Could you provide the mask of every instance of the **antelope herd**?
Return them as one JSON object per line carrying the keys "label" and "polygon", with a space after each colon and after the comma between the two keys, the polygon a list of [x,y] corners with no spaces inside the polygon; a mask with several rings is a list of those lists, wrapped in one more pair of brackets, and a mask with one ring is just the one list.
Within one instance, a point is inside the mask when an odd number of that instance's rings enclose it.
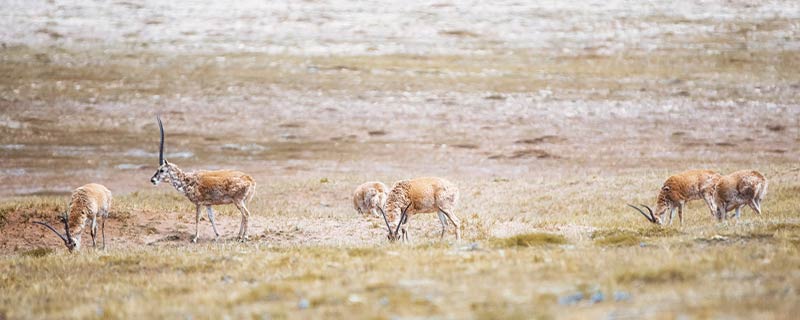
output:
{"label": "antelope herd", "polygon": [[[658,225],[671,224],[677,208],[679,223],[683,225],[683,210],[686,203],[695,200],[703,200],[712,216],[721,222],[728,218],[728,212],[735,211],[734,216],[739,219],[742,207],[749,206],[756,214],[761,215],[761,204],[767,192],[768,182],[761,173],[751,170],[738,171],[725,175],[709,170],[690,170],[670,176],[661,187],[656,199],[655,211],[646,205],[639,207],[629,204],[650,222]],[[438,177],[423,177],[397,181],[389,188],[381,182],[371,181],[358,186],[353,193],[353,207],[363,217],[382,218],[386,225],[390,242],[409,239],[407,225],[410,218],[418,213],[437,213],[442,227],[440,239],[444,238],[449,223],[453,224],[456,241],[461,239],[460,220],[455,214],[459,198],[459,190],[452,182]],[[248,224],[250,213],[247,204],[255,194],[256,183],[252,177],[240,171],[224,170],[184,172],[177,165],[166,161],[164,150],[164,130],[161,118],[157,117],[160,133],[159,166],[150,181],[154,185],[167,181],[196,206],[195,232],[192,242],[197,242],[199,235],[199,223],[202,207],[206,208],[216,239],[220,237],[214,217],[213,205],[234,204],[241,213],[242,218],[237,239],[243,242],[247,240]],[[64,236],[46,222],[35,221],[60,237],[70,252],[81,248],[81,237],[88,221],[93,247],[96,247],[98,219],[105,249],[105,221],[109,214],[112,198],[111,192],[101,184],[90,183],[74,190],[67,210],[60,218],[65,230]]]}
{"label": "antelope herd", "polygon": [[647,205],[641,205],[649,211],[646,213],[638,207],[627,204],[641,213],[649,221],[659,225],[664,224],[664,212],[669,211],[669,219],[667,224],[671,224],[673,215],[676,208],[678,209],[679,220],[682,225],[682,212],[685,203],[689,201],[703,199],[710,211],[711,215],[719,221],[727,220],[727,213],[735,209],[735,217],[739,220],[741,208],[746,205],[750,206],[756,214],[761,215],[761,202],[766,195],[768,183],[762,174],[753,170],[740,170],[724,176],[709,170],[691,170],[671,176],[665,182],[658,195],[655,213]]}

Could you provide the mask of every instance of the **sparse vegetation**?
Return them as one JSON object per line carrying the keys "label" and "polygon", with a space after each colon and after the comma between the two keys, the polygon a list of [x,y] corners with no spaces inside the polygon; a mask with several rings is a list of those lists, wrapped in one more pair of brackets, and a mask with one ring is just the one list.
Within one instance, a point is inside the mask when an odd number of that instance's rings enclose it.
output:
{"label": "sparse vegetation", "polygon": [[631,270],[618,274],[616,278],[620,283],[641,282],[648,284],[659,283],[665,283],[686,281],[695,279],[696,270],[692,270],[687,267],[664,267],[666,268],[641,270]]}
{"label": "sparse vegetation", "polygon": [[604,232],[595,232],[592,236],[596,244],[606,246],[627,246],[636,245],[640,244],[642,239],[635,232],[619,230],[607,230]]}
{"label": "sparse vegetation", "polygon": [[555,234],[545,233],[529,233],[525,234],[521,234],[506,238],[500,238],[492,239],[491,242],[494,246],[499,247],[511,248],[516,247],[533,247],[547,245],[553,245],[564,244],[568,241],[563,236]]}
{"label": "sparse vegetation", "polygon": [[[225,4],[139,1],[81,3],[81,11],[23,0],[8,3],[0,56],[0,319],[36,318],[303,319],[368,318],[518,319],[585,318],[790,318],[800,312],[800,194],[798,137],[799,41],[790,1],[627,2],[623,9],[583,2],[494,4],[489,11],[456,2],[381,7],[359,6],[357,19],[337,1],[300,1],[285,8],[248,1]],[[231,168],[251,173],[259,185],[251,205],[251,241],[242,245],[233,241],[240,215],[233,205],[216,208],[223,239],[188,243],[194,231],[195,206],[173,188],[149,186],[157,153],[155,114],[170,118],[168,157],[191,169]],[[624,204],[652,204],[655,191],[668,175],[691,168],[705,168],[727,173],[741,169],[758,169],[771,181],[761,217],[745,209],[741,219],[717,224],[700,201],[686,205],[683,225],[652,226]],[[357,184],[371,180],[390,182],[425,175],[440,175],[456,182],[462,195],[458,209],[464,241],[452,242],[452,230],[439,242],[440,224],[434,213],[413,216],[410,243],[387,243],[384,221],[355,216],[349,194]],[[108,227],[109,249],[68,254],[48,230],[29,224],[33,220],[54,221],[66,208],[69,190],[89,181],[106,184],[115,194]],[[437,20],[422,32],[406,19]],[[99,12],[115,13],[113,32],[104,32],[108,18]],[[203,211],[199,230],[209,236],[212,229]],[[549,27],[521,33],[539,24],[525,19],[536,19]]]}

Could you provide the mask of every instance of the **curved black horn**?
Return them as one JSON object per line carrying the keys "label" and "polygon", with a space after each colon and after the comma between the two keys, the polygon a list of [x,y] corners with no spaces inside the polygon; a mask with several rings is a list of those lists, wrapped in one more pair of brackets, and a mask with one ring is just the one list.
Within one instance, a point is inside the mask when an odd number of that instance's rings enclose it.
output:
{"label": "curved black horn", "polygon": [[395,231],[395,234],[398,234],[400,227],[403,224],[407,221],[408,217],[407,211],[410,207],[412,203],[409,203],[406,208],[401,211],[401,216],[398,224]]}
{"label": "curved black horn", "polygon": [[69,215],[68,211],[63,213],[63,221],[65,229],[67,239],[69,240],[69,243],[72,243],[72,239],[69,227]]}
{"label": "curved black horn", "polygon": [[46,227],[56,234],[57,235],[64,241],[65,245],[68,245],[70,241],[65,237],[48,224],[44,222],[35,221],[32,223],[37,224],[39,224]]}
{"label": "curved black horn", "polygon": [[[649,221],[653,223],[655,223],[655,219],[647,215],[644,211],[637,207],[630,204],[626,204],[629,206],[635,209],[640,213]],[[651,215],[652,217],[652,213],[651,211]]]}
{"label": "curved black horn", "polygon": [[645,207],[649,212],[651,219],[652,222],[656,223],[656,220],[653,213],[652,209],[647,206],[648,205],[641,204],[641,206]]}
{"label": "curved black horn", "polygon": [[390,235],[392,231],[385,213],[383,209],[379,206],[379,210],[380,210],[386,224],[387,228],[388,232],[389,230]]}
{"label": "curved black horn", "polygon": [[160,118],[161,117],[157,115],[157,120],[159,125],[160,133],[160,138],[159,159],[159,166],[163,165],[165,163],[164,152],[164,131],[162,122]]}

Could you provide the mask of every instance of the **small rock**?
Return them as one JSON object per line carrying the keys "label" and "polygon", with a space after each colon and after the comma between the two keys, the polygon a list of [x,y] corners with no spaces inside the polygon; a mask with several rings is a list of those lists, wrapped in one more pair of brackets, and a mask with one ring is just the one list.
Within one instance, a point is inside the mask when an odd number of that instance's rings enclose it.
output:
{"label": "small rock", "polygon": [[604,301],[604,294],[600,291],[595,291],[590,298],[591,302],[594,304],[594,303],[598,303]]}
{"label": "small rock", "polygon": [[626,301],[630,299],[631,297],[630,293],[623,291],[615,291],[614,294],[614,300],[618,302],[622,301]]}
{"label": "small rock", "polygon": [[307,299],[303,298],[298,302],[298,308],[302,310],[306,309],[310,307],[310,303]]}
{"label": "small rock", "polygon": [[351,303],[359,303],[363,301],[363,299],[359,296],[355,294],[352,294],[348,296],[348,301]]}
{"label": "small rock", "polygon": [[584,297],[583,293],[577,293],[569,295],[559,298],[558,303],[562,305],[573,305],[579,303]]}
{"label": "small rock", "polygon": [[222,282],[228,284],[233,282],[233,278],[229,275],[224,275],[221,279]]}

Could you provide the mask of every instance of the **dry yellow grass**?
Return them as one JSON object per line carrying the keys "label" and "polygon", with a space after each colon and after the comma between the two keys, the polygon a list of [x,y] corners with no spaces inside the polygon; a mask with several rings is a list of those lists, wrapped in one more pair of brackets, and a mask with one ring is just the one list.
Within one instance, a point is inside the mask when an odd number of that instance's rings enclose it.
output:
{"label": "dry yellow grass", "polygon": [[[611,312],[639,317],[676,317],[682,315],[701,317],[756,317],[783,318],[797,310],[799,280],[794,274],[800,265],[800,223],[795,216],[798,200],[793,182],[777,179],[765,204],[765,216],[758,218],[746,211],[741,222],[718,225],[705,215],[701,204],[690,206],[684,226],[660,227],[650,225],[615,202],[597,202],[597,196],[581,200],[577,206],[593,203],[598,207],[590,217],[569,209],[549,212],[543,203],[528,209],[538,213],[522,218],[513,214],[525,199],[506,194],[464,199],[462,215],[478,209],[479,215],[464,220],[482,221],[485,231],[465,223],[465,242],[438,242],[437,222],[433,216],[419,216],[410,229],[415,240],[413,244],[387,244],[379,223],[372,231],[376,238],[367,244],[340,244],[304,245],[301,237],[278,242],[258,238],[243,245],[230,240],[192,245],[185,240],[147,245],[114,244],[108,252],[89,250],[73,255],[60,248],[36,248],[7,253],[0,258],[0,288],[7,293],[0,298],[0,309],[8,318],[29,317],[75,318],[188,317],[196,318],[245,317],[297,318],[342,317],[381,318],[404,317],[485,318],[575,318],[594,317]],[[145,231],[133,223],[136,215],[176,210],[191,216],[192,208],[172,191],[134,193],[117,197],[115,218],[131,222],[125,233]],[[323,216],[345,224],[362,219],[348,210],[346,201],[334,205],[332,214],[322,214],[327,209],[299,203],[288,213],[276,214],[266,201],[257,197],[252,210],[271,224],[294,215],[308,219]],[[4,212],[13,213],[56,211],[59,197],[43,196],[11,199],[3,203]],[[502,226],[517,222],[526,233],[506,237]],[[488,200],[505,204],[486,211],[477,208]],[[235,209],[221,209],[223,217],[236,222]],[[552,191],[554,202],[566,201],[567,192]],[[311,182],[326,188],[345,188],[335,183]],[[593,227],[597,231],[571,231],[577,226]],[[524,188],[524,181],[510,180],[504,183]],[[297,184],[286,183],[271,189],[297,188]],[[609,185],[628,176],[603,180]],[[329,232],[352,233],[353,227]]]}
{"label": "dry yellow grass", "polygon": [[[674,318],[792,319],[800,312],[800,184],[796,147],[800,56],[796,49],[796,23],[767,4],[712,3],[726,11],[700,19],[659,11],[672,6],[596,12],[601,6],[578,5],[530,15],[512,8],[514,19],[554,19],[545,39],[560,39],[573,33],[584,37],[561,43],[507,42],[483,30],[451,27],[435,31],[435,38],[380,38],[394,33],[357,34],[376,46],[396,41],[410,50],[426,41],[459,41],[451,44],[468,51],[446,51],[445,54],[292,54],[316,33],[283,39],[261,48],[259,17],[284,21],[286,29],[300,32],[295,21],[322,29],[347,15],[331,11],[293,21],[276,10],[273,17],[234,16],[248,26],[232,33],[222,20],[206,30],[182,30],[181,36],[151,38],[160,28],[172,28],[195,14],[175,15],[176,25],[163,16],[165,8],[148,2],[107,4],[133,16],[129,31],[118,42],[97,43],[59,18],[96,19],[80,15],[94,10],[63,10],[54,6],[35,19],[11,14],[15,21],[32,21],[15,32],[26,35],[0,46],[0,318],[441,318],[443,319]],[[718,225],[698,201],[687,206],[683,225],[652,226],[624,204],[651,203],[662,181],[673,172],[702,167],[724,172],[747,168],[761,170],[771,182],[762,217],[745,210],[741,220]],[[235,168],[253,175],[259,186],[250,207],[252,242],[242,244],[232,241],[240,214],[231,206],[216,208],[224,240],[212,243],[208,221],[201,221],[200,244],[189,244],[194,229],[194,206],[167,185],[156,189],[146,182],[156,167],[157,130],[152,115],[161,113],[167,128],[167,152],[185,155],[169,159],[187,169]],[[364,220],[351,209],[350,192],[364,180],[387,182],[430,174],[447,177],[458,185],[462,195],[456,214],[462,219],[464,241],[452,243],[452,235],[439,242],[439,223],[434,215],[420,215],[410,222],[411,243],[388,244],[382,220]],[[115,196],[107,232],[110,248],[68,254],[53,235],[29,223],[35,220],[51,220],[66,207],[66,192],[90,179],[109,185]],[[422,13],[460,11],[456,4],[426,4]],[[287,46],[288,51],[235,50],[237,44],[255,44],[258,49]],[[296,3],[312,13],[325,9],[326,2]],[[350,41],[320,42],[325,49]]]}

